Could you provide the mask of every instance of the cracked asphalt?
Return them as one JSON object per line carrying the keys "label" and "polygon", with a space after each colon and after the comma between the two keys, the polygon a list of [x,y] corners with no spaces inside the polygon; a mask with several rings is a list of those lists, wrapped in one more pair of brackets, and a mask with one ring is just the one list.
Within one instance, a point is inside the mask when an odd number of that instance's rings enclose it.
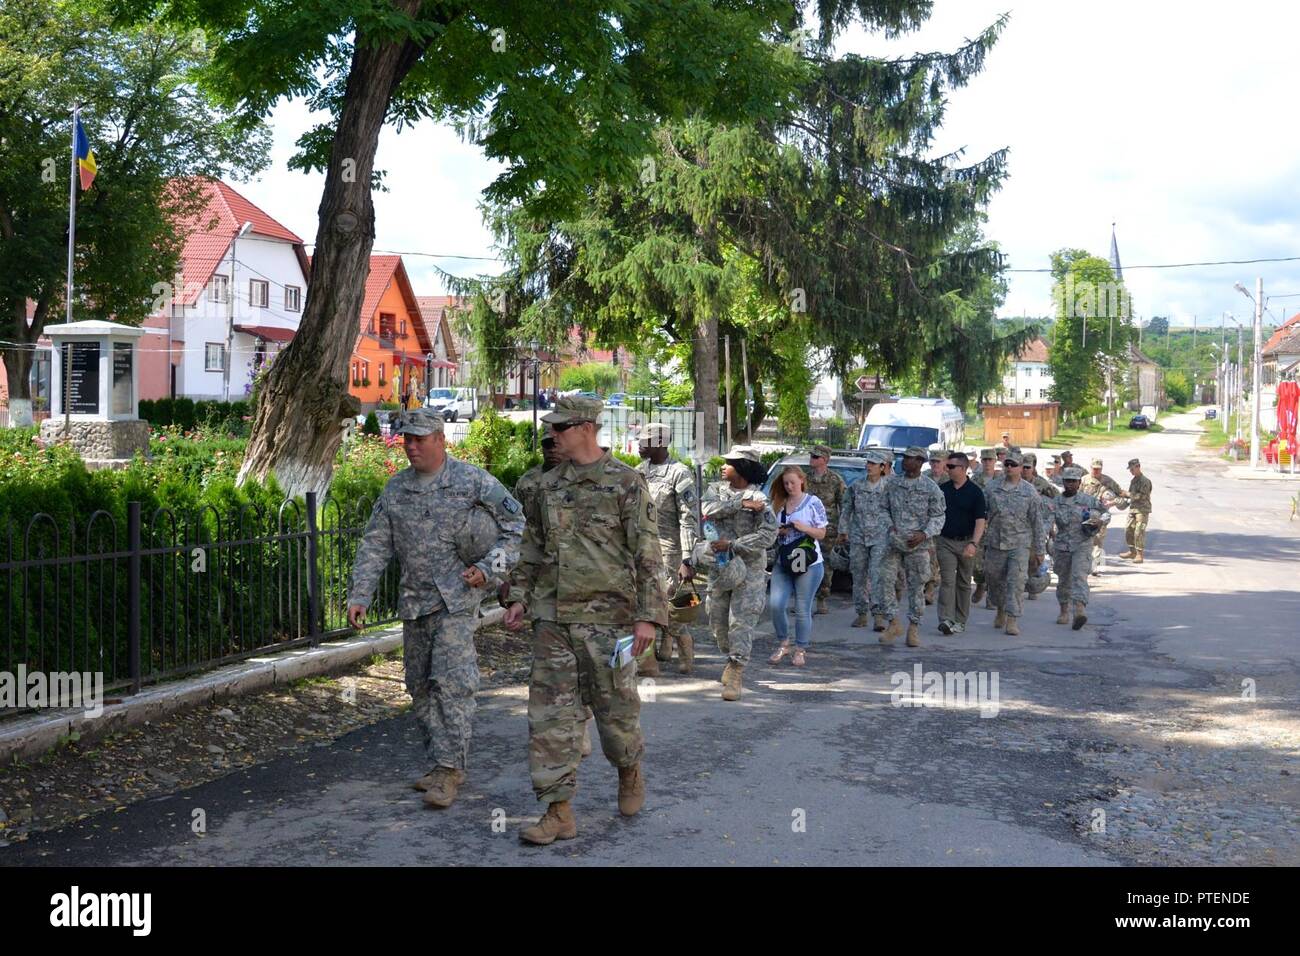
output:
{"label": "cracked asphalt", "polygon": [[[92,817],[0,850],[2,865],[510,865],[531,864],[752,865],[1295,865],[1300,859],[1299,597],[1300,522],[1290,522],[1290,485],[1228,478],[1225,467],[1194,448],[1199,432],[1192,414],[1164,419],[1165,430],[1104,450],[1108,473],[1126,486],[1125,461],[1138,454],[1155,485],[1146,564],[1137,567],[1114,558],[1095,581],[1088,625],[1078,633],[1055,624],[1054,589],[1028,604],[1018,639],[991,630],[992,612],[976,608],[966,634],[943,637],[929,607],[919,649],[881,648],[870,630],[853,630],[846,595],[832,598],[832,614],[817,619],[807,668],[763,664],[773,644],[769,626],[760,635],[740,703],[724,703],[718,696],[722,656],[705,645],[693,676],[666,675],[643,689],[647,802],[639,816],[624,820],[615,809],[616,773],[597,752],[583,764],[576,802],[579,837],[544,849],[522,846],[516,832],[539,813],[527,777],[525,686],[505,686],[481,693],[470,776],[453,809],[427,810],[408,784],[423,772],[417,731],[409,715],[383,720],[327,743],[176,793]],[[902,694],[917,664],[926,672],[997,675],[996,708]],[[1108,533],[1109,554],[1123,550],[1123,512]]]}

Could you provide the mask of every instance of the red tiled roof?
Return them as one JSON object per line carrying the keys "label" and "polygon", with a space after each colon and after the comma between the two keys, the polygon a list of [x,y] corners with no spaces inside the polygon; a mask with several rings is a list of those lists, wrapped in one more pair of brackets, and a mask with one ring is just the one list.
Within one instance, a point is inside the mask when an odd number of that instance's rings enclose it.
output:
{"label": "red tiled roof", "polygon": [[1272,348],[1266,347],[1261,350],[1261,356],[1265,357],[1296,354],[1300,353],[1300,324],[1282,328],[1269,340],[1272,344]]}
{"label": "red tiled roof", "polygon": [[1040,337],[1026,344],[1017,357],[1017,361],[1036,363],[1047,363],[1049,360],[1047,343]]}
{"label": "red tiled roof", "polygon": [[244,222],[252,222],[251,234],[285,241],[302,248],[303,240],[224,182],[204,177],[196,177],[192,182],[197,182],[205,204],[198,214],[178,222],[178,228],[187,235],[182,257],[182,283],[181,304],[193,304],[221,261],[227,254],[231,241]]}
{"label": "red tiled roof", "polygon": [[1263,346],[1261,350],[1261,355],[1269,354],[1275,351],[1282,351],[1277,348],[1285,339],[1289,339],[1293,332],[1300,331],[1300,313],[1297,314],[1284,322],[1273,334]]}
{"label": "red tiled roof", "polygon": [[294,329],[260,325],[246,325],[236,324],[233,328],[237,331],[252,335],[265,340],[280,342],[290,342],[294,336]]}
{"label": "red tiled roof", "polygon": [[380,301],[401,262],[401,257],[396,255],[371,255],[370,260],[370,269],[366,279],[365,290],[360,315],[363,322],[374,316]]}

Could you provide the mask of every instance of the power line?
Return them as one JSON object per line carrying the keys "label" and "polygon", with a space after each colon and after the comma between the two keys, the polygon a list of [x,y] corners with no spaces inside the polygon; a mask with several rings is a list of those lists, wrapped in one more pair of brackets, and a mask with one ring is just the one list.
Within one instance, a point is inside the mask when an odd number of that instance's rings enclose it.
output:
{"label": "power line", "polygon": [[[1229,265],[1247,265],[1251,264],[1300,261],[1300,256],[1281,257],[1235,260],[1225,260],[1137,265],[1122,265],[1125,271],[1137,269],[1165,269],[1195,267]],[[1011,268],[1003,271],[1015,273],[1052,273],[1052,268],[1039,268],[1035,269],[1021,268]]]}

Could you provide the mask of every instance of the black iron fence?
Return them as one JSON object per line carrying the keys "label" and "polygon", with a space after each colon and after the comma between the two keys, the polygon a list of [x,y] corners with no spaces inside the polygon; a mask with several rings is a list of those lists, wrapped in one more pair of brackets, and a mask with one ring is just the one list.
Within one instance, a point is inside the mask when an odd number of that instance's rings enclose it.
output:
{"label": "black iron fence", "polygon": [[[35,514],[20,528],[11,521],[0,542],[0,610],[6,628],[0,638],[0,671],[103,672],[105,688],[139,690],[142,685],[266,652],[317,642],[347,633],[346,590],[356,550],[373,504],[367,500],[346,508],[308,493],[305,504],[286,500],[274,515],[250,504],[225,514],[210,506],[183,516],[165,508],[142,516],[140,503],[128,503],[124,520],[104,510],[61,524],[48,514]],[[370,606],[369,624],[384,624],[396,620],[397,568],[390,565]]]}

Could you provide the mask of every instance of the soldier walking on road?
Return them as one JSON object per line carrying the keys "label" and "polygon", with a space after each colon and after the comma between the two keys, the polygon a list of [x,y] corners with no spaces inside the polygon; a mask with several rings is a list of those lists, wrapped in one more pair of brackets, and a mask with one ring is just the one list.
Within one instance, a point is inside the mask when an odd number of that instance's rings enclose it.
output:
{"label": "soldier walking on road", "polygon": [[[810,453],[810,470],[807,476],[807,493],[814,495],[822,502],[829,522],[824,540],[830,545],[839,535],[839,519],[846,495],[847,487],[842,477],[828,466],[832,450],[828,445],[816,445]],[[830,565],[826,562],[824,576],[817,592],[817,605],[815,613],[819,615],[827,613],[826,599],[830,591],[833,572]]]}
{"label": "soldier walking on road", "polygon": [[997,611],[994,628],[1005,628],[1007,635],[1019,635],[1018,620],[1021,616],[1024,582],[1031,561],[1036,565],[1046,546],[1046,530],[1041,499],[1030,484],[1021,479],[1021,456],[1015,452],[1009,452],[1006,459],[1006,476],[1000,481],[991,483],[987,491],[988,525],[984,539],[987,543],[985,572],[989,582],[989,591]]}
{"label": "soldier walking on road", "polygon": [[[654,645],[656,627],[668,622],[655,508],[644,478],[598,445],[598,422],[603,406],[600,400],[568,395],[543,420],[553,426],[557,447],[566,460],[542,478],[540,493],[529,508],[519,562],[512,573],[506,627],[521,630],[526,614],[533,623],[533,657],[529,688],[529,765],[534,791],[548,809],[538,823],[521,831],[521,840],[540,846],[577,836],[571,801],[576,788],[585,703],[593,711],[605,757],[619,769],[618,806],[622,815],[635,815],[643,805],[645,789],[641,768],[644,745],[640,724],[635,659]],[[615,657],[615,644],[631,630],[633,661]]]}
{"label": "soldier walking on road", "polygon": [[[1082,480],[1080,491],[1097,499],[1108,508],[1123,495],[1122,490],[1114,480],[1103,473],[1103,462],[1099,457],[1091,460],[1091,474]],[[1100,569],[1105,566],[1105,556],[1104,543],[1106,528],[1103,526],[1093,540],[1092,554],[1093,560],[1092,575],[1099,575]]]}
{"label": "soldier walking on road", "polygon": [[[694,576],[691,565],[693,552],[699,538],[698,501],[694,477],[690,469],[680,462],[670,461],[671,429],[668,424],[653,422],[646,425],[640,436],[639,451],[642,461],[637,467],[647,482],[658,518],[658,539],[664,567],[664,582],[667,596],[675,595],[680,585]],[[680,674],[690,674],[693,669],[693,638],[684,623],[670,622],[661,635],[656,650],[657,659],[666,664],[671,661],[674,643],[678,648]]]}
{"label": "soldier walking on road", "polygon": [[918,446],[911,446],[903,454],[903,477],[892,477],[886,489],[887,507],[890,520],[889,545],[882,567],[885,612],[891,623],[879,641],[890,646],[903,630],[898,613],[898,598],[892,586],[901,566],[904,572],[909,606],[908,615],[907,644],[911,647],[919,646],[919,627],[925,610],[924,588],[930,573],[929,540],[942,531],[945,510],[944,497],[937,484],[920,473],[927,452]]}
{"label": "soldier walking on road", "polygon": [[766,597],[767,571],[767,549],[776,542],[778,522],[761,487],[766,475],[758,451],[750,446],[734,446],[724,457],[721,480],[710,485],[703,496],[702,511],[706,523],[705,538],[697,547],[698,563],[709,568],[708,620],[716,642],[728,659],[722,675],[722,699],[733,702],[741,697],[743,672],[751,654],[754,629],[762,614]]}
{"label": "soldier walking on road", "polygon": [[[983,448],[980,453],[981,470],[972,475],[971,479],[981,490],[987,494],[989,483],[999,478],[997,468],[998,462],[996,448]],[[973,572],[975,590],[971,598],[971,606],[978,606],[982,600],[986,600],[986,578],[984,570],[985,547],[982,543],[977,550]],[[985,607],[991,609],[991,602],[986,602]]]}
{"label": "soldier walking on road", "polygon": [[1091,541],[1099,527],[1104,527],[1110,517],[1106,509],[1097,498],[1079,491],[1083,470],[1075,465],[1063,469],[1064,492],[1056,501],[1052,516],[1055,532],[1053,560],[1058,579],[1057,594],[1060,611],[1056,624],[1072,623],[1073,630],[1079,630],[1086,622],[1086,608],[1089,598],[1088,577],[1091,565]]}
{"label": "soldier walking on road", "polygon": [[400,570],[398,613],[403,622],[405,683],[423,734],[425,753],[434,768],[416,783],[429,807],[450,807],[464,781],[479,675],[474,639],[478,608],[490,579],[505,572],[517,560],[524,523],[521,505],[486,471],[447,455],[442,416],[430,410],[416,409],[401,415],[397,426],[410,466],[389,479],[376,503],[358,550],[348,594],[348,621],[360,630],[377,585],[390,561],[396,557]]}
{"label": "soldier walking on road", "polygon": [[[1051,536],[1053,529],[1050,515],[1055,500],[1061,493],[1060,489],[1037,472],[1035,453],[1024,453],[1022,457],[1022,480],[1028,481],[1044,500],[1040,503],[1044,509],[1044,522],[1047,527],[1048,539],[1047,549],[1043,552],[1043,556],[1051,553]],[[1040,594],[1045,591],[1050,580],[1047,574],[1038,575],[1038,567],[1030,567],[1026,580],[1026,595],[1028,600],[1037,600]]]}
{"label": "soldier walking on road", "polygon": [[1153,487],[1151,480],[1142,473],[1140,459],[1134,458],[1127,463],[1131,476],[1129,491],[1120,496],[1129,503],[1129,514],[1126,529],[1126,543],[1129,548],[1118,556],[1122,558],[1131,558],[1134,563],[1144,563],[1145,536],[1151,510],[1151,494]]}
{"label": "soldier walking on road", "polygon": [[[889,482],[895,479],[888,474],[892,466],[892,454],[886,449],[868,449],[866,455],[866,476],[847,488],[844,506],[840,515],[840,541],[848,541],[854,604],[856,615],[852,627],[867,626],[869,614],[873,616],[873,630],[883,632],[886,627],[884,591],[883,562],[887,548],[890,523],[886,490]],[[891,591],[894,586],[892,580],[889,584]]]}

